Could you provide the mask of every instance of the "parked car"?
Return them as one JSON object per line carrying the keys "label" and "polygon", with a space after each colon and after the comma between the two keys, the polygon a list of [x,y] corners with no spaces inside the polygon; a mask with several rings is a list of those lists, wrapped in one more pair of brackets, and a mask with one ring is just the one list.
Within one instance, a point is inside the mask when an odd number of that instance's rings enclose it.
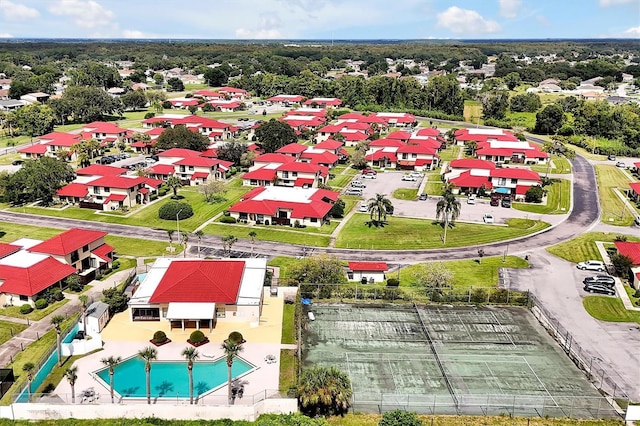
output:
{"label": "parked car", "polygon": [[361,212],[368,212],[368,207],[367,203],[364,203],[364,202],[360,204],[358,211]]}
{"label": "parked car", "polygon": [[362,196],[362,189],[358,188],[347,188],[344,192],[345,195],[349,195]]}
{"label": "parked car", "polygon": [[636,216],[634,221],[636,225],[640,225],[640,216]]}
{"label": "parked car", "polygon": [[492,197],[490,201],[490,205],[493,206],[499,206],[500,202],[500,201],[499,197],[492,196]]}
{"label": "parked car", "polygon": [[512,202],[510,197],[508,196],[506,196],[502,198],[501,202],[501,206],[505,208],[511,208],[511,206]]}
{"label": "parked car", "polygon": [[422,193],[421,195],[420,193],[419,200],[423,201],[428,199],[428,194],[424,193]]}
{"label": "parked car", "polygon": [[14,160],[12,163],[12,165],[17,166],[21,165],[25,162],[22,160]]}
{"label": "parked car", "polygon": [[375,179],[377,178],[376,174],[368,174],[370,173],[362,175],[363,179]]}
{"label": "parked car", "polygon": [[377,174],[377,171],[374,170],[369,168],[366,168],[362,170],[362,174]]}
{"label": "parked car", "polygon": [[366,187],[365,183],[359,180],[355,180],[351,182],[350,186],[354,188],[364,188]]}
{"label": "parked car", "polygon": [[414,171],[410,173],[408,174],[416,178],[422,178],[424,176],[422,172]]}
{"label": "parked car", "polygon": [[596,276],[591,276],[587,277],[583,280],[583,284],[587,285],[594,284],[605,285],[609,287],[614,287],[615,285],[615,279],[612,277],[608,275],[594,275]]}
{"label": "parked car", "polygon": [[608,160],[612,161],[616,161],[616,156],[612,154],[611,154],[608,156]]}
{"label": "parked car", "polygon": [[476,202],[476,195],[474,194],[469,194],[469,195],[467,199],[467,204],[472,204],[473,206]]}
{"label": "parked car", "polygon": [[626,168],[626,164],[623,162],[617,162],[616,165],[617,167],[622,168]]}
{"label": "parked car", "polygon": [[493,215],[489,213],[485,213],[483,216],[483,221],[486,223],[494,223],[494,219]]}
{"label": "parked car", "polygon": [[583,288],[586,292],[590,292],[610,295],[614,295],[616,294],[615,289],[605,285],[601,284],[588,284],[583,287]]}
{"label": "parked car", "polygon": [[415,177],[411,175],[403,175],[402,177],[402,181],[413,181],[415,182],[417,180],[416,177]]}
{"label": "parked car", "polygon": [[586,260],[588,261],[580,262],[577,264],[577,268],[581,270],[591,270],[604,272],[607,269],[602,261],[594,260]]}

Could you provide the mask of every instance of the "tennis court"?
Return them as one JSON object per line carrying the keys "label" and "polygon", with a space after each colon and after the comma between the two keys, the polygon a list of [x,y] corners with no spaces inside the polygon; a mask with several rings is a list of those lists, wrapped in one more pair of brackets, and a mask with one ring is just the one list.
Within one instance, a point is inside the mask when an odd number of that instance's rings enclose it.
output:
{"label": "tennis court", "polygon": [[513,415],[591,418],[616,417],[615,411],[587,380],[525,308],[461,307],[444,306],[315,304],[311,307],[316,320],[308,322],[305,337],[305,364],[336,365],[349,373],[354,391],[354,411],[381,412],[399,408],[424,413],[449,414],[509,414]]}

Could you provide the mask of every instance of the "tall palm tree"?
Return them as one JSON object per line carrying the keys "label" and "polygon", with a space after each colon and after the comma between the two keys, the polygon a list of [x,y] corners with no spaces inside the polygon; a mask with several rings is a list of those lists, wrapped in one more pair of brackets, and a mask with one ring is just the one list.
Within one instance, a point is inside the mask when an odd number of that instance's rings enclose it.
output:
{"label": "tall palm tree", "polygon": [[170,251],[172,254],[173,250],[172,244],[173,240],[173,236],[175,232],[175,230],[168,230],[166,231],[169,239],[170,247]]}
{"label": "tall palm tree", "polygon": [[115,366],[119,364],[122,360],[120,356],[108,356],[110,357],[100,359],[100,362],[109,368],[110,395],[112,404],[114,403],[114,378]]}
{"label": "tall palm tree", "polygon": [[194,232],[194,234],[197,238],[198,244],[198,257],[200,257],[200,246],[202,238],[204,235],[204,231],[200,230],[198,230]]}
{"label": "tall palm tree", "polygon": [[[387,211],[393,207],[392,202],[382,194],[377,194],[368,200],[368,204],[367,208],[370,213],[371,220],[376,224],[382,224],[384,220],[386,220]],[[378,219],[374,219],[375,216]]]}
{"label": "tall palm tree", "polygon": [[184,248],[183,252],[184,254],[184,258],[186,258],[187,250],[187,244],[189,237],[189,236],[188,232],[186,232],[182,231],[180,236],[182,244],[184,244]]}
{"label": "tall palm tree", "polygon": [[194,347],[188,346],[182,352],[182,356],[186,359],[189,377],[189,396],[190,404],[193,404],[193,388],[194,390],[193,381],[193,371],[194,361],[199,358],[199,353]]}
{"label": "tall palm tree", "polygon": [[32,362],[28,362],[23,365],[22,370],[24,372],[27,374],[28,385],[27,388],[29,399],[30,401],[32,391],[31,386],[34,374],[36,370],[35,364]]}
{"label": "tall palm tree", "polygon": [[147,401],[148,404],[151,404],[151,386],[150,382],[151,362],[152,361],[157,359],[157,350],[150,346],[149,346],[139,351],[138,352],[138,356],[145,360],[146,383]]}
{"label": "tall palm tree", "polygon": [[313,416],[317,414],[331,415],[332,414],[344,414],[348,409],[350,405],[352,396],[352,390],[349,375],[336,367],[315,366],[310,368],[303,370],[300,376],[297,392],[300,403],[303,413]]}
{"label": "tall palm tree", "polygon": [[89,299],[87,295],[82,293],[79,297],[79,301],[81,302],[82,312],[83,327],[84,333],[84,339],[86,339],[87,333],[87,315],[86,315],[89,304]]}
{"label": "tall palm tree", "polygon": [[61,315],[56,315],[51,318],[51,323],[54,327],[56,331],[57,335],[57,347],[58,365],[62,367],[61,344],[61,324],[65,321],[65,317]]}
{"label": "tall palm tree", "polygon": [[172,176],[167,179],[166,184],[168,188],[172,190],[174,199],[175,198],[177,198],[177,193],[179,188],[183,186],[181,181],[180,180],[177,176]]}
{"label": "tall palm tree", "polygon": [[77,366],[72,366],[71,368],[67,368],[64,373],[64,375],[67,379],[71,387],[71,393],[72,403],[75,403],[75,384],[78,377],[77,374],[78,369]]}
{"label": "tall palm tree", "polygon": [[446,244],[446,238],[447,228],[449,227],[449,223],[454,223],[455,219],[459,218],[460,213],[461,205],[458,199],[450,192],[445,192],[442,199],[437,202],[436,209],[436,216],[437,220],[442,219],[444,227],[444,231],[443,244]]}
{"label": "tall palm tree", "polygon": [[227,339],[223,342],[222,346],[221,346],[224,352],[228,369],[228,401],[231,406],[233,401],[232,396],[232,367],[234,360],[239,354],[243,349],[242,344],[246,342],[243,338],[242,334],[238,332],[232,332]]}
{"label": "tall palm tree", "polygon": [[231,253],[232,246],[238,241],[237,237],[236,237],[232,235],[228,235],[224,237],[222,237],[222,239],[223,247],[224,251],[228,253],[229,256]]}
{"label": "tall palm tree", "polygon": [[257,233],[254,231],[250,231],[248,234],[248,235],[251,239],[251,253],[252,257],[254,253],[254,248],[255,240],[257,236]]}

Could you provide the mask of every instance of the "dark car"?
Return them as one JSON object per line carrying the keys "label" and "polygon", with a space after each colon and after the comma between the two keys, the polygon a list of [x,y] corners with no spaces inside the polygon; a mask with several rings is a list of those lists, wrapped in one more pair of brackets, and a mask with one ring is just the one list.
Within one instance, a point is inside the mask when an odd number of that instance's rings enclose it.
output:
{"label": "dark car", "polygon": [[428,199],[428,195],[425,193],[421,194],[420,193],[419,200],[423,201]]}
{"label": "dark car", "polygon": [[605,285],[609,287],[611,287],[615,286],[615,279],[612,277],[608,275],[594,275],[596,276],[592,276],[586,277],[582,282],[586,285],[596,284]]}
{"label": "dark car", "polygon": [[12,163],[12,165],[17,166],[21,165],[25,162],[22,160],[14,160]]}
{"label": "dark car", "polygon": [[490,205],[493,206],[499,206],[500,202],[500,199],[497,197],[492,197],[490,201]]}
{"label": "dark car", "polygon": [[511,206],[511,198],[509,197],[504,197],[501,202],[501,206],[505,208],[510,208]]}
{"label": "dark car", "polygon": [[616,294],[615,289],[612,288],[602,284],[588,284],[583,287],[584,291],[588,292],[604,294],[609,295],[614,295]]}
{"label": "dark car", "polygon": [[608,160],[612,161],[616,161],[616,156],[612,154],[611,154],[608,156]]}

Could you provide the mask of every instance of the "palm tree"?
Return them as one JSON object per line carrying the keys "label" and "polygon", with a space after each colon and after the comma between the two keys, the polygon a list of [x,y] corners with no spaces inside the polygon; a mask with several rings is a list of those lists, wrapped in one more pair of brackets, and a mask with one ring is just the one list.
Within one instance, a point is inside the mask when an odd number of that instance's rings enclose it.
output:
{"label": "palm tree", "polygon": [[[382,194],[376,194],[376,196],[369,199],[367,208],[370,213],[371,220],[376,224],[382,224],[384,220],[386,220],[387,211],[393,208],[392,202]],[[377,216],[377,220],[373,218]]]}
{"label": "palm tree", "polygon": [[170,246],[170,251],[172,254],[173,250],[172,244],[173,240],[173,236],[175,232],[175,230],[169,230],[165,231],[167,232],[169,240]]}
{"label": "palm tree", "polygon": [[188,346],[182,352],[182,356],[186,359],[189,377],[189,394],[190,404],[193,404],[193,369],[194,361],[199,358],[199,353],[194,347]]}
{"label": "palm tree", "polygon": [[84,339],[86,339],[87,333],[87,321],[86,317],[87,309],[89,305],[89,299],[87,295],[82,293],[79,297],[79,301],[81,302],[82,312],[83,325],[84,335]]}
{"label": "palm tree", "polygon": [[443,244],[446,244],[446,238],[447,228],[449,227],[449,223],[453,223],[459,217],[460,213],[461,205],[459,201],[451,191],[445,191],[442,199],[437,203],[436,210],[436,219],[442,219],[444,227],[444,231]]}
{"label": "palm tree", "polygon": [[251,254],[253,257],[254,251],[255,238],[257,237],[257,233],[254,231],[250,231],[248,234],[248,235],[251,239]]}
{"label": "palm tree", "polygon": [[233,244],[234,244],[238,241],[237,237],[236,237],[232,235],[227,235],[229,236],[222,237],[223,248],[226,253],[227,251],[228,255],[230,255]]}
{"label": "palm tree", "polygon": [[100,362],[109,368],[110,393],[112,405],[114,402],[114,374],[115,366],[119,364],[122,360],[120,356],[108,356],[110,357],[100,359]]}
{"label": "palm tree", "polygon": [[78,377],[77,374],[78,369],[77,366],[72,366],[71,368],[67,368],[64,373],[64,375],[67,379],[71,387],[71,393],[72,403],[75,403],[75,384]]}
{"label": "palm tree", "polygon": [[152,361],[157,359],[157,350],[150,346],[138,351],[138,355],[145,361],[146,383],[147,401],[148,404],[151,404],[151,386],[150,382],[151,362]]}
{"label": "palm tree", "polygon": [[203,235],[204,237],[204,233],[202,230],[198,230],[194,232],[194,234],[197,238],[198,244],[198,257],[200,257],[200,246]]}
{"label": "palm tree", "polygon": [[177,193],[179,188],[183,186],[181,181],[180,180],[177,176],[172,176],[167,179],[166,183],[167,187],[171,189],[173,192],[173,198],[177,198]]}
{"label": "palm tree", "polygon": [[27,388],[29,399],[30,401],[32,392],[31,388],[31,385],[33,378],[34,373],[36,369],[34,363],[32,362],[28,362],[23,365],[22,370],[24,372],[27,374],[28,385]]}
{"label": "palm tree", "polygon": [[234,360],[239,354],[243,349],[242,344],[246,342],[243,338],[242,334],[238,332],[232,332],[229,336],[223,343],[221,347],[224,351],[225,356],[228,369],[228,401],[231,405],[233,401],[232,396],[232,367]]}
{"label": "palm tree", "polygon": [[324,414],[344,414],[349,408],[352,396],[352,390],[350,380],[348,374],[335,367],[314,366],[310,368],[303,370],[300,376],[297,392],[301,407],[304,413],[313,416],[319,413]]}
{"label": "palm tree", "polygon": [[189,234],[188,233],[183,231],[180,236],[181,238],[182,243],[184,244],[184,248],[183,252],[184,254],[184,258],[186,258],[187,248],[187,243],[189,238]]}
{"label": "palm tree", "polygon": [[65,317],[61,315],[56,315],[51,318],[51,323],[55,328],[57,335],[57,347],[58,365],[62,367],[61,346],[61,324],[65,321]]}

